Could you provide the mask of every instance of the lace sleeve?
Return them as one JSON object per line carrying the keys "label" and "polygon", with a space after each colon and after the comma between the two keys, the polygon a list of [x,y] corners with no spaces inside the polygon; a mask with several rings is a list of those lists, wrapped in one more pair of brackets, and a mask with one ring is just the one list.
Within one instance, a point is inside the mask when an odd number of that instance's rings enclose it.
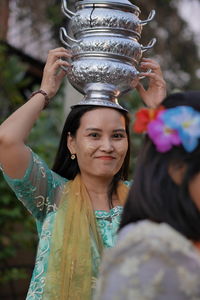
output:
{"label": "lace sleeve", "polygon": [[3,172],[4,177],[7,182],[18,198],[31,213],[38,220],[42,221],[46,214],[57,209],[56,205],[60,190],[62,189],[63,185],[67,180],[63,178],[48,168],[45,162],[37,155],[31,151],[32,153],[31,160],[23,178],[21,179],[13,179],[8,176]]}

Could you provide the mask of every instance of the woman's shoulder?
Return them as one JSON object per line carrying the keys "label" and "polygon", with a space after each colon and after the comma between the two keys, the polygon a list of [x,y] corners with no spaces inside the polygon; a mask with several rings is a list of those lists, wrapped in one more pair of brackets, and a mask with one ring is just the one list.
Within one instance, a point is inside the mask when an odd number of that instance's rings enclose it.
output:
{"label": "woman's shoulder", "polygon": [[125,226],[120,232],[119,240],[114,248],[105,251],[101,268],[100,279],[97,288],[97,295],[101,295],[96,299],[132,299],[135,297],[138,299],[146,299],[146,295],[150,299],[158,300],[159,299],[199,299],[200,291],[199,281],[200,271],[200,256],[189,241],[166,224],[158,224],[148,221],[141,221],[139,222]]}
{"label": "woman's shoulder", "polygon": [[58,185],[63,184],[68,181],[67,179],[52,171],[47,164],[43,158],[32,150],[32,149],[28,147],[31,153],[30,160],[27,168],[25,172],[23,177],[19,179],[11,178],[6,174],[4,173],[3,169],[2,169],[4,177],[9,184],[12,185],[21,185],[25,183],[31,179],[32,178],[37,178],[38,182],[39,178],[44,179],[46,178],[48,182],[52,181],[54,185]]}
{"label": "woman's shoulder", "polygon": [[189,240],[166,223],[157,223],[146,220],[135,223],[132,223],[126,226],[120,231],[117,245],[118,249],[130,249],[130,252],[135,253],[141,254],[147,252],[153,255],[160,255],[163,259],[169,257],[176,260],[177,254],[180,260],[187,261],[195,261],[198,265],[200,271],[200,255],[190,240]]}

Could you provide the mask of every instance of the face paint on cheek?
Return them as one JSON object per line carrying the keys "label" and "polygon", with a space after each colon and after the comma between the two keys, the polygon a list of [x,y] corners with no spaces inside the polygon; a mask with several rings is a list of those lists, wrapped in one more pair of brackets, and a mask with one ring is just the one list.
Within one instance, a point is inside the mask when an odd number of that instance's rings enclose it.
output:
{"label": "face paint on cheek", "polygon": [[89,154],[90,155],[91,155],[96,152],[96,151],[98,148],[96,144],[91,144],[93,143],[86,145],[85,150],[85,152]]}
{"label": "face paint on cheek", "polygon": [[88,142],[83,144],[81,143],[80,143],[77,150],[78,150],[77,156],[80,152],[80,155],[88,156],[92,156],[94,152],[95,153],[97,149],[98,148],[96,144]]}

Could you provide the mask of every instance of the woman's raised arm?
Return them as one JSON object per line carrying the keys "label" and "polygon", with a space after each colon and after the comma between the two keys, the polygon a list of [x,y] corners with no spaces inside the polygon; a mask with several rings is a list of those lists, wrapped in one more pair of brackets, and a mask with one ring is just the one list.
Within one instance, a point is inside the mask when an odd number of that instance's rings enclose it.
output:
{"label": "woman's raised arm", "polygon": [[[38,118],[45,105],[45,95],[38,93],[18,109],[1,124],[0,129],[0,163],[5,173],[12,178],[22,178],[30,160],[30,152],[25,144],[27,138],[35,122]],[[66,67],[70,67],[70,64],[66,61],[59,59],[62,57],[67,59],[71,56],[70,52],[63,48],[58,48],[49,51],[46,64],[44,69],[42,81],[40,89],[47,93],[49,100],[57,93],[63,78],[66,74],[65,70],[60,69],[61,65]]]}

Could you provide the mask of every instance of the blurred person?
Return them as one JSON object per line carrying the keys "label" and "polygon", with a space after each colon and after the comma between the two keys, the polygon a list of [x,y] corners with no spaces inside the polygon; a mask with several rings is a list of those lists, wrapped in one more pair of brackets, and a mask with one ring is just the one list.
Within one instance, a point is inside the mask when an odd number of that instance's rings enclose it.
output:
{"label": "blurred person", "polygon": [[158,109],[142,109],[136,113],[136,120],[134,124],[134,130],[139,133],[146,133],[144,143],[141,148],[134,175],[134,182],[130,190],[124,209],[120,226],[119,237],[115,248],[108,250],[103,258],[95,300],[175,300],[185,300],[200,299],[200,286],[199,282],[200,274],[200,91],[190,91],[183,93],[173,94],[167,97]]}
{"label": "blurred person", "polygon": [[[128,189],[127,177],[130,151],[129,132],[129,121],[128,112],[118,104],[115,108],[103,106],[74,105],[66,119],[54,165],[52,171],[43,160],[26,145],[26,139],[44,107],[46,107],[57,92],[66,73],[61,67],[70,68],[70,64],[66,60],[71,57],[71,53],[63,48],[56,48],[49,52],[45,66],[40,90],[34,92],[28,101],[3,122],[0,128],[0,163],[5,179],[18,198],[32,214],[36,221],[39,237],[39,241],[35,265],[27,297],[28,300],[50,299],[82,299],[89,300],[98,274],[98,268],[103,247],[114,247],[116,235]],[[151,68],[153,73],[145,75],[150,79],[147,91],[139,83],[137,87],[145,103],[152,107],[160,103],[166,94],[166,88],[159,65],[150,59],[143,59],[141,67],[145,70]]]}

